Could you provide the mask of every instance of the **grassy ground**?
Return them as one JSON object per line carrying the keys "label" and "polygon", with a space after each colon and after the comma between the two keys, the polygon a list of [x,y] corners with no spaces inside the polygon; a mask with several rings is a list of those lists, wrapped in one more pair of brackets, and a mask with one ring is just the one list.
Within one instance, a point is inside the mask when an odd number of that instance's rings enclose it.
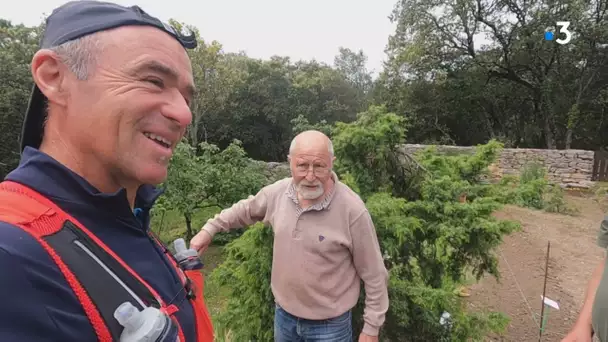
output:
{"label": "grassy ground", "polygon": [[[167,244],[172,245],[172,241],[178,238],[186,238],[186,225],[185,218],[176,211],[165,211],[167,212],[153,214],[151,225],[152,230]],[[218,208],[207,208],[198,211],[192,218],[192,228],[194,233],[198,232],[205,222],[221,210]]]}
{"label": "grassy ground", "polygon": [[203,271],[206,280],[204,294],[207,306],[213,321],[215,321],[215,317],[224,309],[226,305],[228,289],[220,287],[214,279],[210,275],[214,268],[218,266],[223,260],[222,252],[223,248],[222,246],[211,246],[205,253],[203,260],[205,264]]}

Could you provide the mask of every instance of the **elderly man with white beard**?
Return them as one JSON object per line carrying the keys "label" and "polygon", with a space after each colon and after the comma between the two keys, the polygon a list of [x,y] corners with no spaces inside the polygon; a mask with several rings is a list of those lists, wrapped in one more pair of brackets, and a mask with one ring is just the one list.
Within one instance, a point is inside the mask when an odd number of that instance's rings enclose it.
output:
{"label": "elderly man with white beard", "polygon": [[335,157],[331,140],[320,131],[305,131],[295,137],[291,144],[288,158],[292,176],[262,188],[256,195],[240,201],[206,222],[201,231],[191,240],[191,246],[201,253],[205,251],[216,233],[250,225],[261,221],[273,228],[274,238],[271,286],[276,306],[274,322],[275,342],[308,341],[349,342],[353,340],[352,323],[352,308],[356,305],[360,292],[362,279],[365,289],[364,325],[358,341],[378,341],[379,331],[384,322],[389,303],[387,287],[388,273],[385,267],[372,219],[363,202],[357,194],[339,180],[332,167]]}

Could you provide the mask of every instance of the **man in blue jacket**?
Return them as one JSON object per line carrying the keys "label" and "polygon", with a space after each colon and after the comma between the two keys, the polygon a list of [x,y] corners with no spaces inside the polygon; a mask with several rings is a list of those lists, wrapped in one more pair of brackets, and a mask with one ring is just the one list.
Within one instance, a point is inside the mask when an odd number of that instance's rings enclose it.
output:
{"label": "man in blue jacket", "polygon": [[[173,149],[183,136],[192,116],[189,106],[194,90],[191,65],[185,49],[196,47],[196,37],[186,36],[136,7],[125,7],[97,1],[74,1],[57,8],[47,20],[41,48],[32,58],[31,69],[35,84],[24,123],[21,140],[22,154],[20,165],[7,176],[6,180],[43,196],[80,224],[81,230],[73,224],[60,232],[72,237],[43,236],[24,229],[25,224],[0,222],[0,342],[73,341],[98,341],[110,336],[117,341],[117,323],[112,320],[109,302],[123,298],[126,293],[140,295],[132,302],[161,306],[179,326],[182,342],[199,341],[196,336],[196,314],[189,299],[187,284],[165,250],[150,234],[149,210],[160,193],[153,185],[164,181]],[[0,218],[14,210],[28,211],[32,208],[12,208],[6,203],[0,207]],[[90,297],[95,308],[82,301]],[[58,266],[67,264],[68,272]],[[99,266],[93,275],[89,270]],[[45,224],[38,219],[38,227]],[[51,209],[43,215],[52,215]]]}

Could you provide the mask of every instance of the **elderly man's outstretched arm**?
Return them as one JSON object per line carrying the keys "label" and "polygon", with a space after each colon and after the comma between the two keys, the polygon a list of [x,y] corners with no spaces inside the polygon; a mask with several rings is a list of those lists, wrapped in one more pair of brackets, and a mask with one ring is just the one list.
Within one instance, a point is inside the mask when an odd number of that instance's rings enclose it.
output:
{"label": "elderly man's outstretched arm", "polygon": [[223,210],[207,221],[200,231],[191,241],[191,247],[195,249],[200,253],[204,252],[209,245],[213,237],[216,233],[221,231],[226,232],[232,229],[245,227],[264,220],[267,212],[268,200],[265,187],[254,196],[251,196],[236,203],[229,208]]}

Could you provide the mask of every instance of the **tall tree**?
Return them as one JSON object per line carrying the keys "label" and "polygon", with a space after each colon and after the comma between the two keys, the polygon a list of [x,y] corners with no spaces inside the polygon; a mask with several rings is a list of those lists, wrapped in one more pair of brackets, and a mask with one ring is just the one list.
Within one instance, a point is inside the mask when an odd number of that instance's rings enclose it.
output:
{"label": "tall tree", "polygon": [[347,48],[341,47],[339,49],[339,53],[334,60],[334,66],[357,91],[357,96],[360,103],[360,110],[366,109],[369,103],[368,96],[372,90],[373,82],[371,72],[367,69],[366,64],[368,59],[362,50],[355,52]]}
{"label": "tall tree", "polygon": [[[583,62],[581,57],[590,58],[593,52],[597,56],[606,54],[606,48],[599,43],[608,37],[600,28],[606,26],[606,1],[565,0],[558,3],[552,0],[537,1],[505,0],[455,0],[438,2],[431,0],[400,0],[396,6],[391,19],[397,24],[396,33],[390,37],[388,46],[389,60],[385,73],[386,82],[398,85],[416,79],[438,83],[443,79],[462,76],[464,71],[480,72],[487,84],[500,84],[505,81],[526,94],[525,101],[526,127],[530,132],[519,130],[524,136],[515,135],[513,140],[516,144],[539,145],[538,140],[543,139],[542,147],[555,148],[559,145],[571,147],[572,131],[578,121],[576,100],[565,107],[558,105],[556,94],[557,76],[562,70],[559,61]],[[555,27],[557,21],[570,20],[571,43],[561,45],[553,41],[543,41],[543,33],[547,27]],[[569,77],[574,77],[580,94],[591,92],[591,88],[584,86],[594,72],[588,71],[571,72]],[[491,118],[487,100],[485,105],[475,109],[487,113],[478,116],[484,120]],[[558,38],[564,38],[564,33],[555,32]],[[569,90],[569,97],[577,99]],[[515,102],[510,107],[523,105]],[[486,38],[485,45],[479,42]],[[489,136],[497,133],[490,130]],[[487,130],[493,125],[486,124]],[[516,114],[511,121],[518,119]]]}
{"label": "tall tree", "polygon": [[27,107],[29,97],[33,84],[29,66],[33,55],[38,47],[38,40],[40,36],[40,27],[27,27],[23,25],[14,25],[9,21],[0,19],[0,78],[2,82],[0,86],[0,130],[2,134],[2,143],[0,147],[0,177],[3,178],[12,169],[17,166],[19,158],[19,139],[23,117]]}

